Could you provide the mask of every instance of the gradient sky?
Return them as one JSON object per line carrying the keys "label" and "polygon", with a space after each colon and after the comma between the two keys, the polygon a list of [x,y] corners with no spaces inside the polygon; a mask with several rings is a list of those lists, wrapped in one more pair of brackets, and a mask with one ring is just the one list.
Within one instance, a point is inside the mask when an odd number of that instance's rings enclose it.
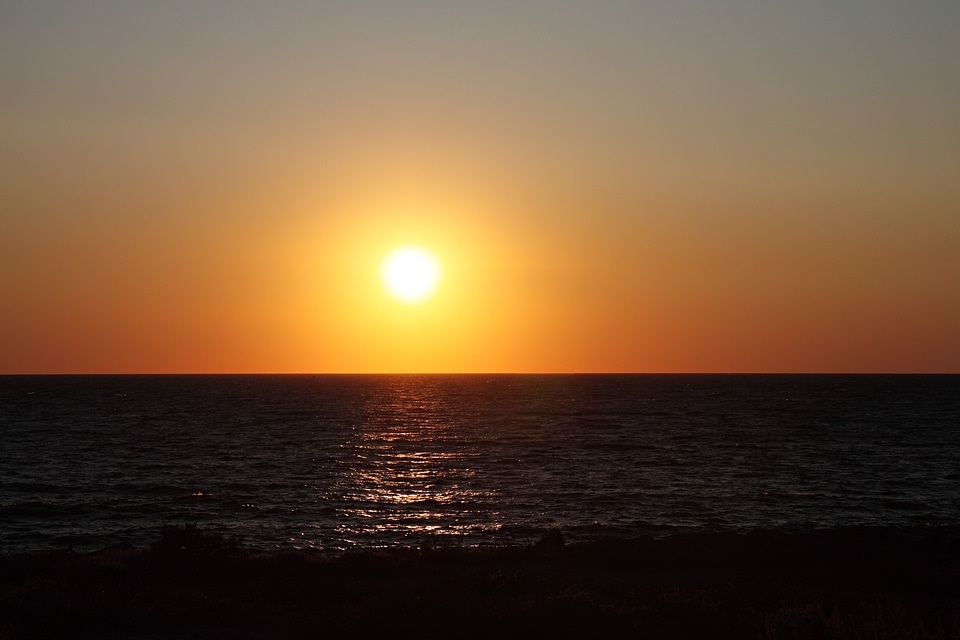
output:
{"label": "gradient sky", "polygon": [[[773,0],[614,2],[480,2],[0,1],[0,373],[371,372],[960,372],[960,4],[955,0],[791,2]],[[392,247],[410,242],[427,246],[443,261],[445,275],[436,297],[419,306],[402,305],[386,296],[378,279],[379,261]]]}

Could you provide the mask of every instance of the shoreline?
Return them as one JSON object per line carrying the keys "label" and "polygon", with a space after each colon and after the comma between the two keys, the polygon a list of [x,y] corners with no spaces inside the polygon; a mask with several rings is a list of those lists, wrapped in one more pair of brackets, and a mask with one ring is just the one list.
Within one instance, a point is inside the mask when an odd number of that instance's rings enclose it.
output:
{"label": "shoreline", "polygon": [[150,549],[118,546],[91,552],[51,551],[0,556],[0,638],[172,638],[190,635],[211,638],[306,638],[321,632],[453,632],[459,635],[486,635],[507,629],[567,636],[582,633],[640,633],[650,638],[960,637],[960,525],[906,528],[858,527],[789,534],[776,532],[680,534],[664,538],[609,539],[568,544],[552,533],[527,547],[485,547],[427,546],[325,554],[303,550],[256,551],[241,548],[232,541],[188,527],[167,528]]}

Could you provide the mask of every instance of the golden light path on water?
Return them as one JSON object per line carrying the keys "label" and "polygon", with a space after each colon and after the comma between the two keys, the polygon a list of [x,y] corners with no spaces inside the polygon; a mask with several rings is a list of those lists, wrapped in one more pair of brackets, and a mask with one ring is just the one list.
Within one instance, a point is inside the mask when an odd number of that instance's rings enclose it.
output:
{"label": "golden light path on water", "polygon": [[[459,433],[457,421],[464,406],[454,406],[430,386],[403,383],[390,386],[387,393],[365,399],[356,416],[352,438],[341,446],[338,478],[333,489],[342,503],[336,530],[346,546],[359,543],[359,539],[382,535],[384,540],[396,540],[398,536],[412,540],[450,540],[461,534],[481,535],[499,530],[501,525],[496,516],[494,491],[480,488],[473,460],[479,456]],[[477,514],[482,511],[488,515],[479,525]]]}

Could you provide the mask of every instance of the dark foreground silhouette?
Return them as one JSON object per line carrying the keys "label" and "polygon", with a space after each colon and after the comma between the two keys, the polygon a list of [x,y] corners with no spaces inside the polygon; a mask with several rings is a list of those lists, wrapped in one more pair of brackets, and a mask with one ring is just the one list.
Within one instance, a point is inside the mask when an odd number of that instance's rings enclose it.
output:
{"label": "dark foreground silhouette", "polygon": [[601,633],[650,638],[960,638],[960,528],[944,527],[905,530],[858,528],[789,535],[776,533],[679,535],[666,539],[609,540],[568,545],[554,532],[532,547],[464,549],[448,544],[330,556],[303,551],[248,552],[231,540],[190,527],[167,527],[149,550],[121,546],[91,553],[58,552],[0,556],[0,638],[309,638],[361,633],[417,633],[466,637],[523,633],[567,637]]}

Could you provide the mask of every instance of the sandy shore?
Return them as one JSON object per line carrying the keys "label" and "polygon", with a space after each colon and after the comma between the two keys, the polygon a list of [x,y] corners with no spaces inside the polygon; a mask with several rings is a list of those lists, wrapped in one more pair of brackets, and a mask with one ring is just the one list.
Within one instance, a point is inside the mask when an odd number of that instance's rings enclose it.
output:
{"label": "sandy shore", "polygon": [[151,549],[113,548],[91,553],[58,552],[0,556],[0,638],[304,638],[362,631],[392,633],[407,631],[432,635],[485,636],[513,631],[567,637],[599,633],[650,638],[960,638],[960,527],[904,529],[859,528],[788,535],[773,533],[684,535],[664,539],[606,540],[568,546],[553,537],[527,548],[465,549],[449,546],[349,553],[335,556],[299,551],[257,553],[195,530],[168,529]]}

